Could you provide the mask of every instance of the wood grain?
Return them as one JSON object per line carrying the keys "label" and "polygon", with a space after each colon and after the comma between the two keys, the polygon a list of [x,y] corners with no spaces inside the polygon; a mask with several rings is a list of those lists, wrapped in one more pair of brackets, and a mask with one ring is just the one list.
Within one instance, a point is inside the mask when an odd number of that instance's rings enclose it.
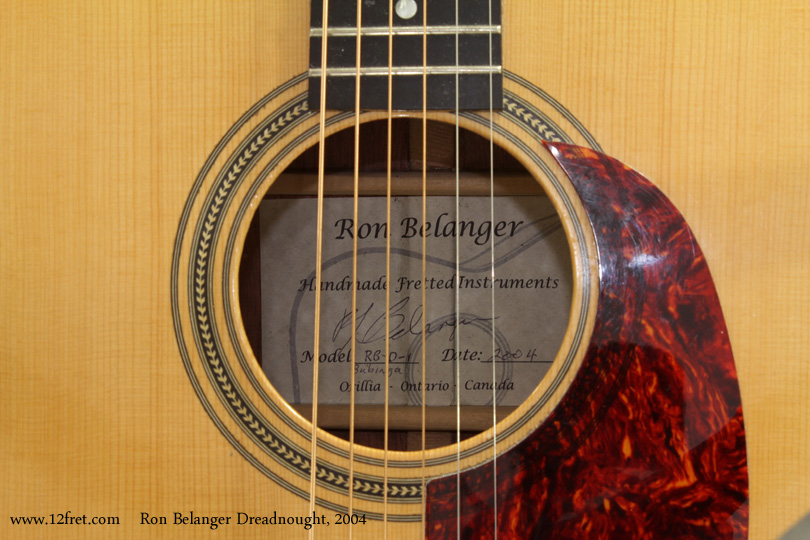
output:
{"label": "wood grain", "polygon": [[[7,205],[0,215],[0,382],[0,538],[196,538],[228,532],[229,537],[257,538],[269,535],[262,527],[212,531],[204,526],[140,526],[140,512],[171,516],[172,511],[217,514],[283,512],[304,516],[307,504],[281,490],[234,451],[203,410],[180,361],[170,310],[169,275],[178,222],[194,178],[221,136],[263,95],[306,68],[307,9],[304,2],[206,1],[175,3],[72,1],[59,2],[4,1],[0,27],[0,195]],[[643,172],[671,198],[694,230],[710,265],[727,322],[739,374],[748,440],[751,539],[775,539],[810,509],[810,372],[807,361],[810,320],[810,188],[810,6],[800,0],[687,2],[613,0],[601,2],[550,0],[542,2],[504,2],[504,67],[539,85],[574,113],[607,152]],[[10,525],[9,517],[67,512],[121,518],[119,527]],[[270,537],[305,537],[303,529],[269,530]]]}

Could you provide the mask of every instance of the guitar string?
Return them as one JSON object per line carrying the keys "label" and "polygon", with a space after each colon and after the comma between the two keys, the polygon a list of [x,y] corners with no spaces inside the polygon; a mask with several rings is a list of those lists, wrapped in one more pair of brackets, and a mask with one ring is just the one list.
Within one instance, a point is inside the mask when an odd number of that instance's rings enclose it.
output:
{"label": "guitar string", "polygon": [[[491,332],[492,390],[493,462],[493,539],[497,540],[498,536],[497,469],[497,396],[496,383],[497,379],[496,370],[495,345],[495,286],[495,247],[494,234],[490,238],[490,277],[493,285],[491,289]],[[490,180],[490,223],[495,223],[494,196],[494,122],[493,91],[493,75],[489,73],[489,106]],[[492,33],[489,33],[489,65],[493,65],[493,46]],[[492,0],[488,0],[488,24],[492,26]]]}
{"label": "guitar string", "polygon": [[[316,284],[321,282],[323,210],[324,203],[325,157],[326,77],[322,76],[318,168],[318,196],[316,248]],[[384,538],[387,538],[388,508],[389,388],[390,328],[390,287],[386,287],[385,377],[383,506]],[[392,104],[393,0],[389,0],[387,143],[386,181],[387,185],[386,208],[387,226],[390,230],[392,189]],[[353,500],[353,464],[354,434],[356,339],[356,287],[352,289],[352,365],[350,389],[350,427],[349,514],[351,517]],[[357,32],[356,62],[358,67],[356,75],[353,212],[354,224],[358,222],[359,175],[360,52],[361,32]],[[427,153],[426,135],[427,65],[426,38],[427,17],[425,4],[423,15],[423,45],[422,208],[423,220],[426,219],[426,181]],[[318,364],[317,360],[313,365],[312,448],[311,452],[310,511],[314,513],[317,462]],[[425,408],[426,358],[425,338],[426,330],[426,292],[423,288],[422,297],[423,312],[422,329],[422,429],[421,438],[423,470],[423,498],[425,485],[424,468],[426,449],[426,412]],[[455,367],[456,373],[457,504],[457,535],[460,539],[460,453],[461,433],[460,410],[460,363],[456,357]],[[455,72],[455,100],[456,230],[459,226],[460,203],[459,75]],[[459,320],[460,314],[460,241],[456,236],[456,292],[455,305],[456,351],[460,350]],[[494,184],[492,78],[490,73],[490,215],[494,219]],[[327,66],[327,50],[328,0],[324,0],[323,5],[321,66]],[[316,285],[315,306],[314,358],[319,358],[320,286]],[[494,341],[494,288],[491,297],[493,332],[493,430],[496,424]],[[390,281],[391,255],[391,240],[388,234],[386,249],[386,278]],[[353,280],[357,282],[357,235],[353,237]],[[426,237],[423,236],[422,278],[426,278]],[[459,34],[455,34],[455,64],[458,71],[459,64]],[[357,2],[357,29],[361,27],[362,2]],[[494,279],[494,245],[491,245],[491,274]],[[490,65],[492,62],[492,37],[490,33],[489,39]],[[455,21],[458,26],[458,0],[455,4]],[[497,539],[497,514],[496,510],[495,536]],[[489,0],[490,20],[491,25],[491,0]],[[497,465],[495,461],[495,476],[497,479]],[[352,537],[351,523],[348,536]]]}
{"label": "guitar string", "polygon": [[[427,355],[426,350],[427,308],[427,287],[422,286],[422,292],[421,357],[421,453],[422,489],[423,509],[426,508],[426,477],[425,473],[426,461],[426,387]],[[423,18],[422,53],[423,70],[422,79],[422,187],[422,223],[427,223],[427,8],[428,0],[424,0],[422,18]],[[422,284],[426,283],[427,239],[427,234],[422,234]],[[426,531],[426,518],[424,509],[422,515],[422,531]]]}
{"label": "guitar string", "polygon": [[[357,262],[358,254],[358,234],[353,234],[352,271],[353,278],[352,295],[350,389],[349,432],[349,471],[348,484],[349,498],[347,507],[349,519],[348,535],[349,540],[353,539],[353,518],[354,466],[355,413],[356,390],[355,386],[356,376],[357,300],[358,266]],[[359,224],[359,167],[360,127],[360,78],[361,56],[362,1],[358,0],[356,10],[356,25],[357,29],[356,44],[356,54],[355,99],[354,154],[353,222],[356,232]]]}
{"label": "guitar string", "polygon": [[392,99],[393,73],[392,69],[393,59],[393,19],[394,5],[393,0],[389,0],[388,11],[388,24],[389,28],[388,41],[387,138],[386,181],[387,186],[386,199],[386,254],[385,321],[385,360],[384,389],[384,429],[383,492],[383,539],[387,540],[388,526],[388,462],[389,440],[389,394],[390,330],[391,236],[391,206],[392,162]]}
{"label": "guitar string", "polygon": [[[456,234],[455,241],[455,280],[456,284],[455,293],[455,372],[456,430],[456,501],[457,539],[461,539],[461,468],[460,464],[461,454],[461,448],[460,367],[459,352],[461,348],[460,327],[459,323],[460,313],[460,234]],[[460,231],[460,179],[459,94],[459,33],[455,32],[455,39],[455,173],[455,210],[456,214],[455,231]],[[458,0],[454,1],[455,18],[455,25],[458,29],[459,19]]]}
{"label": "guitar string", "polygon": [[[324,195],[325,159],[326,88],[326,78],[325,73],[321,76],[320,86],[318,173],[316,235],[315,299],[314,324],[312,403],[311,423],[312,427],[311,442],[310,475],[310,490],[309,507],[310,515],[314,515],[315,510],[317,470],[317,446],[319,363],[321,293],[322,240]],[[321,51],[321,66],[327,67],[327,51],[328,0],[322,0],[322,21],[323,35]],[[314,538],[314,527],[309,530],[310,540]]]}

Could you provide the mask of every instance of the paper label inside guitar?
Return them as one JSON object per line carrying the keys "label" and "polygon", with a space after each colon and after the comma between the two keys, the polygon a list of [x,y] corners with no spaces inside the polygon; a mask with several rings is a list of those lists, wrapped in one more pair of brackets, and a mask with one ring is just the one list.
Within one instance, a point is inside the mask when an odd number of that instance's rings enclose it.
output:
{"label": "paper label inside guitar", "polygon": [[[357,287],[356,401],[360,404],[384,403],[386,288],[390,287],[389,402],[394,405],[421,405],[423,288],[427,292],[426,349],[427,366],[425,393],[428,406],[454,405],[456,398],[455,359],[459,359],[461,405],[490,405],[493,397],[493,357],[495,365],[495,387],[498,405],[515,406],[523,402],[550,368],[568,326],[572,292],[570,252],[557,214],[546,196],[495,197],[493,220],[487,197],[462,197],[456,222],[455,197],[435,197],[428,199],[427,219],[423,221],[420,197],[397,197],[392,200],[390,280],[386,271],[386,206],[384,197],[362,197],[359,207],[359,227],[354,227],[351,196],[330,198],[325,201],[320,358],[320,404],[349,404],[350,392],[352,287]],[[315,276],[314,257],[301,257],[301,253],[315,253],[315,198],[281,198],[264,200],[261,207],[262,321],[263,368],[274,387],[292,404],[311,404]],[[352,280],[353,234],[358,234],[358,282]],[[426,275],[422,276],[422,234],[427,236],[428,253]],[[456,278],[456,241],[460,252],[458,282]],[[491,242],[495,244],[493,274]],[[493,293],[497,313],[493,320]]]}

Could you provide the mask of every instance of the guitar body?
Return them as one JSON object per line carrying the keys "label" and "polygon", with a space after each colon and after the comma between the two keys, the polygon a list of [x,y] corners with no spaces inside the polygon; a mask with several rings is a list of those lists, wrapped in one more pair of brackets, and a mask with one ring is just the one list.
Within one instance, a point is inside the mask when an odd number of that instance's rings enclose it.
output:
{"label": "guitar body", "polygon": [[[497,115],[496,141],[519,160],[547,191],[562,219],[574,259],[575,298],[570,327],[553,367],[532,396],[503,422],[498,462],[513,475],[508,486],[476,474],[492,461],[487,433],[464,441],[462,467],[468,487],[486,481],[480,500],[503,488],[500,512],[522,522],[514,537],[598,537],[631,537],[667,530],[686,536],[774,539],[810,509],[810,372],[804,367],[810,322],[810,225],[806,176],[810,166],[810,7],[791,0],[765,5],[714,2],[710,6],[641,2],[504,1],[502,9],[505,110]],[[310,516],[307,421],[295,413],[262,376],[242,326],[239,304],[239,256],[262,194],[286,166],[317,141],[318,114],[306,106],[309,18],[307,3],[246,1],[175,5],[84,3],[54,8],[18,2],[5,6],[0,28],[1,189],[8,207],[0,216],[0,305],[3,311],[0,364],[1,457],[0,534],[3,538],[197,538],[223,534],[235,538],[305,538],[309,532],[300,525],[243,524],[251,517]],[[354,477],[371,487],[352,504],[370,519],[352,527],[353,538],[380,538],[383,512],[390,513],[390,538],[455,537],[455,518],[445,511],[456,448],[430,449],[424,468],[403,452],[391,456],[395,490],[388,510],[374,489],[383,451],[360,449]],[[653,243],[648,257],[692,256],[677,275],[704,296],[689,305],[695,330],[649,311],[654,291],[663,291],[672,274],[627,275],[611,271],[636,267],[624,239],[605,236],[630,211],[598,212],[614,198],[628,203],[647,182],[594,150],[613,156],[643,172],[662,193],[653,207],[677,251]],[[348,537],[348,526],[335,523],[347,504],[340,482],[348,466],[347,443],[324,432],[318,458],[323,476],[316,489],[316,513],[331,523],[314,527],[321,538]],[[595,433],[617,433],[618,425],[632,435],[621,441],[625,468],[653,462],[672,471],[667,453],[690,475],[648,478],[639,472],[608,474],[613,465]],[[634,403],[611,378],[650,388],[657,381],[689,381],[650,393],[671,399]],[[12,516],[103,518],[112,525],[14,524]],[[592,487],[614,483],[624,491],[600,508],[568,506],[559,497],[609,500]],[[655,523],[634,520],[631,506],[664,493]],[[608,313],[598,293],[628,294],[652,290]],[[669,350],[634,323],[683,334]],[[464,115],[462,127],[485,136],[490,131],[481,112]],[[489,511],[463,510],[471,538],[488,537],[475,520]],[[352,114],[329,113],[329,133],[353,126]],[[664,427],[655,449],[632,445]],[[588,181],[616,181],[602,194],[588,192]],[[620,401],[640,414],[623,419],[610,404]],[[530,486],[543,484],[558,500],[545,502]],[[423,471],[430,480],[426,506],[418,496]],[[684,510],[701,504],[712,508],[698,519]],[[687,487],[673,505],[673,477]],[[700,354],[693,358],[684,344],[693,334]],[[548,446],[556,420],[561,448]],[[583,521],[561,525],[574,507]],[[431,119],[453,123],[451,114],[432,112]],[[528,474],[549,479],[520,485]],[[366,113],[363,122],[382,118],[381,113]],[[571,410],[583,391],[582,411]],[[551,140],[556,160],[540,140]],[[542,506],[534,522],[523,518]],[[658,418],[655,406],[674,414]]]}

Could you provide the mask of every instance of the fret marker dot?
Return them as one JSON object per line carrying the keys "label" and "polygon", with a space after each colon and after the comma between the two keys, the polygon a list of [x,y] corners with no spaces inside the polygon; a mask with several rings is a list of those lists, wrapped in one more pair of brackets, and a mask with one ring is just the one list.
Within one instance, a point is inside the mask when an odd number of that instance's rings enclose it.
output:
{"label": "fret marker dot", "polygon": [[395,10],[398,16],[403,19],[410,19],[416,14],[417,10],[417,5],[415,0],[399,0],[395,6]]}

